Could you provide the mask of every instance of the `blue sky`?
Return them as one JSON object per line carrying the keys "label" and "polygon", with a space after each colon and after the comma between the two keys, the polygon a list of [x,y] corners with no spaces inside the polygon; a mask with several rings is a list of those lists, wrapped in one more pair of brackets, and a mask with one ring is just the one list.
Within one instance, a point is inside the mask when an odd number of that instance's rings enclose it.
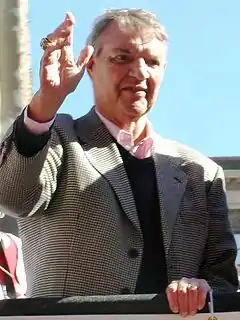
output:
{"label": "blue sky", "polygon": [[[78,0],[58,1],[43,0],[40,2],[32,0],[29,3],[29,12],[34,90],[38,89],[39,81],[38,77],[39,63],[42,53],[39,44],[41,38],[55,29],[65,16],[65,12],[72,11],[77,21],[74,37],[74,51],[77,57],[89,32],[94,18],[105,9],[126,7],[141,8],[154,12],[167,30],[169,37],[169,49],[168,66],[157,104],[149,116],[156,131],[162,136],[179,141],[199,150],[207,156],[235,156],[240,155],[240,128],[239,124],[240,112],[240,25],[239,21],[240,9],[240,2],[236,0],[213,0],[209,1],[205,0],[167,0],[127,0],[77,1]],[[60,111],[70,113],[76,118],[88,112],[93,103],[91,83],[86,75],[78,88],[67,100],[62,107]]]}

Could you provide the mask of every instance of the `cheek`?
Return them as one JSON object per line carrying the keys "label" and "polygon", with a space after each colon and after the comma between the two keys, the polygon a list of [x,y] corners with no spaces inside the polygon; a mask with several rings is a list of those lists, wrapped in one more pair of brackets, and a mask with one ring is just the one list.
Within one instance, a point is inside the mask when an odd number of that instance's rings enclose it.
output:
{"label": "cheek", "polygon": [[157,94],[161,83],[160,78],[156,79],[153,79],[149,81],[150,95],[150,97],[151,99],[156,97]]}
{"label": "cheek", "polygon": [[118,79],[117,74],[113,73],[112,74],[110,70],[109,72],[105,73],[103,77],[103,75],[100,76],[99,81],[99,82],[102,87],[106,87],[104,88],[109,91],[114,91],[116,87],[117,89],[118,83]]}
{"label": "cheek", "polygon": [[120,66],[113,66],[110,68],[109,69],[109,78],[113,86],[115,86],[116,90],[122,86],[126,81],[128,84],[128,69],[123,65]]}

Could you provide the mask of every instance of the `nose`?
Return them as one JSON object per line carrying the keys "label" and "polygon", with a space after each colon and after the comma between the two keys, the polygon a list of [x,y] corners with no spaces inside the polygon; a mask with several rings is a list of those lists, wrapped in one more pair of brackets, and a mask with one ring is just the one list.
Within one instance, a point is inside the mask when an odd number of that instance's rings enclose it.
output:
{"label": "nose", "polygon": [[130,76],[132,76],[141,81],[149,78],[150,74],[149,73],[149,67],[146,63],[144,59],[137,59],[139,60],[135,60],[131,65],[130,71],[129,72]]}

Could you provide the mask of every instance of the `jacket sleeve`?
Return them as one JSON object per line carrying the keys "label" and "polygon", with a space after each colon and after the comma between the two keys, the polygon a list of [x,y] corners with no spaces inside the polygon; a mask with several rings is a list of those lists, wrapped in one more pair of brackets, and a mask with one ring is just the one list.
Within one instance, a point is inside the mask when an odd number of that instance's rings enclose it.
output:
{"label": "jacket sleeve", "polygon": [[229,219],[229,212],[227,203],[226,194],[224,174],[222,168],[219,166],[214,179],[208,191],[207,200],[208,211],[210,219],[207,244],[205,248],[204,259],[200,272],[201,274],[201,278],[206,279],[214,291],[219,292],[232,292],[237,291],[239,285],[238,282],[238,277],[235,262],[237,251],[235,239],[231,227]]}
{"label": "jacket sleeve", "polygon": [[57,187],[57,180],[61,169],[63,150],[57,133],[53,128],[48,132],[41,135],[35,135],[29,132],[24,125],[23,114],[21,114],[16,120],[1,143],[0,148],[0,212],[18,217],[29,216],[46,210]]}

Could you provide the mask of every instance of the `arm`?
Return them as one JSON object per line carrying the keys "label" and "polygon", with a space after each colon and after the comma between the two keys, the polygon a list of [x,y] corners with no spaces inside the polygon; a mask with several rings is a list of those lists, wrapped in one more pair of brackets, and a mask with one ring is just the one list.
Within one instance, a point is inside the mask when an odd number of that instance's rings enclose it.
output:
{"label": "arm", "polygon": [[[46,210],[57,188],[57,180],[61,167],[63,150],[58,135],[54,129],[32,133],[31,124],[25,126],[23,113],[15,122],[4,140],[0,146],[0,212],[13,215],[22,216],[29,216]],[[42,47],[44,50],[40,65],[40,87],[33,97],[28,109],[29,117],[44,126],[49,120],[53,119],[67,96],[75,90],[81,79],[94,50],[93,46],[87,46],[81,53],[76,63],[73,53],[73,28],[75,20],[71,13],[67,13],[65,19],[57,28],[54,32],[48,35],[47,45]]]}
{"label": "arm", "polygon": [[0,211],[10,215],[23,216],[29,216],[41,211],[46,210],[57,187],[57,178],[60,172],[63,150],[56,131],[52,129],[42,134],[37,135],[30,132],[24,124],[24,114],[22,114],[15,122],[3,142],[0,147]]}
{"label": "arm", "polygon": [[236,244],[229,220],[225,184],[224,174],[222,168],[219,166],[214,179],[208,191],[207,198],[208,213],[210,217],[207,243],[204,254],[204,260],[200,270],[200,277],[208,281],[213,290],[217,292],[232,292],[238,290],[238,280],[237,271],[235,266],[235,262],[237,251]]}

